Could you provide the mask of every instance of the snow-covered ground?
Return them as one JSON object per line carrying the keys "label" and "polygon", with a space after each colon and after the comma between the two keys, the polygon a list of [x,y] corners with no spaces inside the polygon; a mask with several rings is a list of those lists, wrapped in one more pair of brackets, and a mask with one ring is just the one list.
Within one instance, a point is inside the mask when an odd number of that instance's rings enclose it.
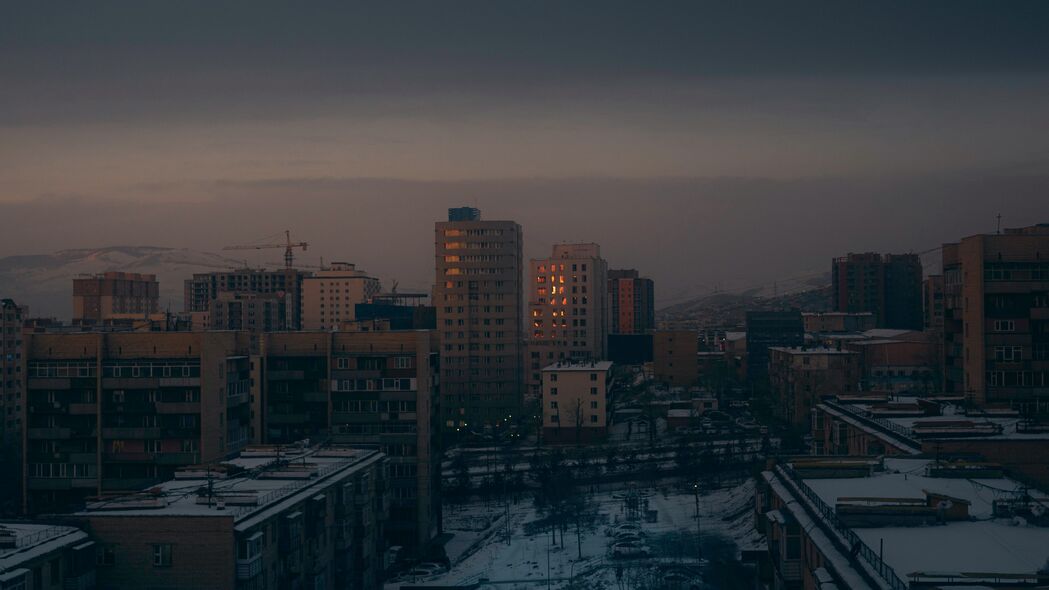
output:
{"label": "snow-covered ground", "polygon": [[[606,533],[609,526],[630,520],[625,499],[627,491],[595,493],[587,501],[597,509],[597,524],[583,530],[578,541],[574,527],[569,527],[562,540],[559,532],[553,540],[549,530],[536,530],[534,523],[540,518],[529,497],[509,507],[509,528],[506,503],[472,504],[447,510],[445,529],[455,535],[446,548],[453,565],[446,574],[417,579],[413,583],[444,584],[470,584],[487,581],[482,587],[506,589],[546,587],[557,588],[640,588],[635,579],[683,578],[682,588],[698,582],[713,560],[735,560],[738,547],[750,547],[760,539],[752,524],[753,483],[749,481],[725,488],[699,494],[700,522],[696,522],[696,495],[677,489],[644,488],[636,490],[652,519],[642,517],[639,521],[651,557],[630,559],[614,558],[609,549],[614,540]],[[407,580],[386,585],[389,590],[414,581]],[[696,540],[701,539],[702,561]]]}

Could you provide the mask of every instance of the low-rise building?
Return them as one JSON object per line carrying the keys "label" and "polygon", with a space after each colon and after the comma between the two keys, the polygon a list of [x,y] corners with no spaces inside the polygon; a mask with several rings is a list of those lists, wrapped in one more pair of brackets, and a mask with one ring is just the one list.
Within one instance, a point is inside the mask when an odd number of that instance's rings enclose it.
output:
{"label": "low-rise building", "polygon": [[756,494],[756,522],[765,535],[768,549],[765,588],[880,590],[889,589],[966,587],[999,589],[1044,587],[1046,548],[1049,544],[1049,522],[1043,509],[1049,497],[1005,476],[984,473],[977,480],[966,474],[943,474],[933,458],[902,457],[894,458],[852,457],[844,458],[794,458],[763,471]]}
{"label": "low-rise building", "polygon": [[873,329],[877,326],[874,314],[870,312],[858,312],[854,313],[844,312],[804,312],[802,316],[806,333],[830,333],[863,331]]}
{"label": "low-rise building", "polygon": [[542,413],[542,434],[544,442],[557,443],[578,443],[599,440],[606,438],[611,409],[612,381],[612,363],[608,361],[574,363],[563,362],[550,365],[542,370],[543,395],[541,399]]}
{"label": "low-rise building", "polygon": [[656,330],[653,334],[653,374],[655,379],[669,386],[689,387],[695,385],[699,377],[698,336],[695,331],[685,330],[680,331]]}
{"label": "low-rise building", "polygon": [[178,471],[173,479],[137,493],[105,497],[64,518],[80,522],[97,542],[98,587],[115,590],[147,588],[221,590],[274,588],[351,589],[379,588],[383,570],[384,528],[391,504],[385,456],[378,451],[333,447],[268,447],[247,448],[237,457],[219,464]]}
{"label": "low-rise building", "polygon": [[769,349],[769,370],[771,390],[779,405],[781,416],[796,427],[808,427],[811,409],[824,397],[857,390],[860,378],[859,356],[857,352],[828,348],[774,347]]}
{"label": "low-rise building", "polygon": [[71,590],[93,590],[96,586],[95,571],[96,545],[85,532],[75,527],[44,523],[0,522],[0,588],[7,590],[40,590],[50,588],[61,588]]}

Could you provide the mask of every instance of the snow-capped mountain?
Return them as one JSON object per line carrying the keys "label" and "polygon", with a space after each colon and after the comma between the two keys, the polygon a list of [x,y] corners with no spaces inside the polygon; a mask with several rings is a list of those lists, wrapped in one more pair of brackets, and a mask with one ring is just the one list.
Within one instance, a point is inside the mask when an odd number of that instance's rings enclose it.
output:
{"label": "snow-capped mountain", "polygon": [[30,306],[30,316],[69,318],[72,312],[72,279],[81,274],[94,274],[109,271],[119,271],[156,274],[160,288],[160,308],[175,311],[183,309],[183,281],[194,273],[242,267],[244,262],[212,253],[192,250],[146,246],[113,246],[104,248],[63,250],[50,254],[11,256],[0,258],[0,297],[10,297],[20,304]]}

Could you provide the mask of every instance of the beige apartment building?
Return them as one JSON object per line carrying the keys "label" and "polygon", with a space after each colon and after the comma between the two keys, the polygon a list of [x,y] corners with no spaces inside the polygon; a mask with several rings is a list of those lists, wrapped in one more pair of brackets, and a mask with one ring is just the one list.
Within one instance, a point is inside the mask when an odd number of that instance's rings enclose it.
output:
{"label": "beige apartment building", "polygon": [[23,462],[26,510],[31,514],[63,510],[83,502],[86,497],[108,492],[140,489],[170,477],[177,467],[218,460],[237,452],[250,442],[251,380],[246,332],[165,332],[161,333],[111,333],[27,334],[24,341],[25,385]]}
{"label": "beige apartment building", "polygon": [[613,363],[609,361],[583,362],[566,361],[548,366],[542,370],[542,436],[546,443],[579,443],[602,440],[607,436],[611,406],[612,369]]}
{"label": "beige apartment building", "polygon": [[554,245],[550,258],[532,259],[529,263],[530,284],[528,301],[527,364],[527,395],[537,399],[541,392],[541,368],[559,361],[603,360],[607,358],[609,315],[607,280],[607,262],[601,257],[599,244],[591,243]]}
{"label": "beige apartment building", "polygon": [[334,262],[328,268],[302,280],[302,330],[318,330],[333,331],[338,329],[340,322],[356,320],[355,304],[368,302],[381,291],[380,281],[361,270],[356,269],[354,264],[342,262]]}
{"label": "beige apartment building", "polygon": [[1049,411],[1049,223],[1006,230],[999,234],[983,234],[965,237],[959,243],[943,244],[943,320],[945,387],[947,391],[963,395],[975,404],[996,403],[1028,404],[1042,412]]}
{"label": "beige apartment building", "polygon": [[107,272],[96,275],[73,278],[73,322],[103,322],[107,320],[137,318],[145,317],[159,312],[159,285],[154,274],[147,274],[116,272]]}
{"label": "beige apartment building", "polygon": [[435,266],[436,272],[433,302],[437,312],[437,329],[441,335],[441,369],[443,420],[446,428],[476,431],[507,424],[522,405],[523,363],[522,319],[523,309],[522,258],[523,237],[520,225],[512,221],[482,221],[478,210],[471,210],[469,215],[461,215],[462,209],[449,210],[450,221],[435,223]]}

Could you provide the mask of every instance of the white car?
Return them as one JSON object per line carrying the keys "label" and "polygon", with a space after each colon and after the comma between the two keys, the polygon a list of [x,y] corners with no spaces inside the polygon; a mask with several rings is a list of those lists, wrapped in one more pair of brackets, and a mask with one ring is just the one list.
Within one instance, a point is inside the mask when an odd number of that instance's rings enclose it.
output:
{"label": "white car", "polygon": [[606,532],[610,537],[622,532],[640,532],[641,528],[640,524],[633,522],[628,522],[609,526]]}

